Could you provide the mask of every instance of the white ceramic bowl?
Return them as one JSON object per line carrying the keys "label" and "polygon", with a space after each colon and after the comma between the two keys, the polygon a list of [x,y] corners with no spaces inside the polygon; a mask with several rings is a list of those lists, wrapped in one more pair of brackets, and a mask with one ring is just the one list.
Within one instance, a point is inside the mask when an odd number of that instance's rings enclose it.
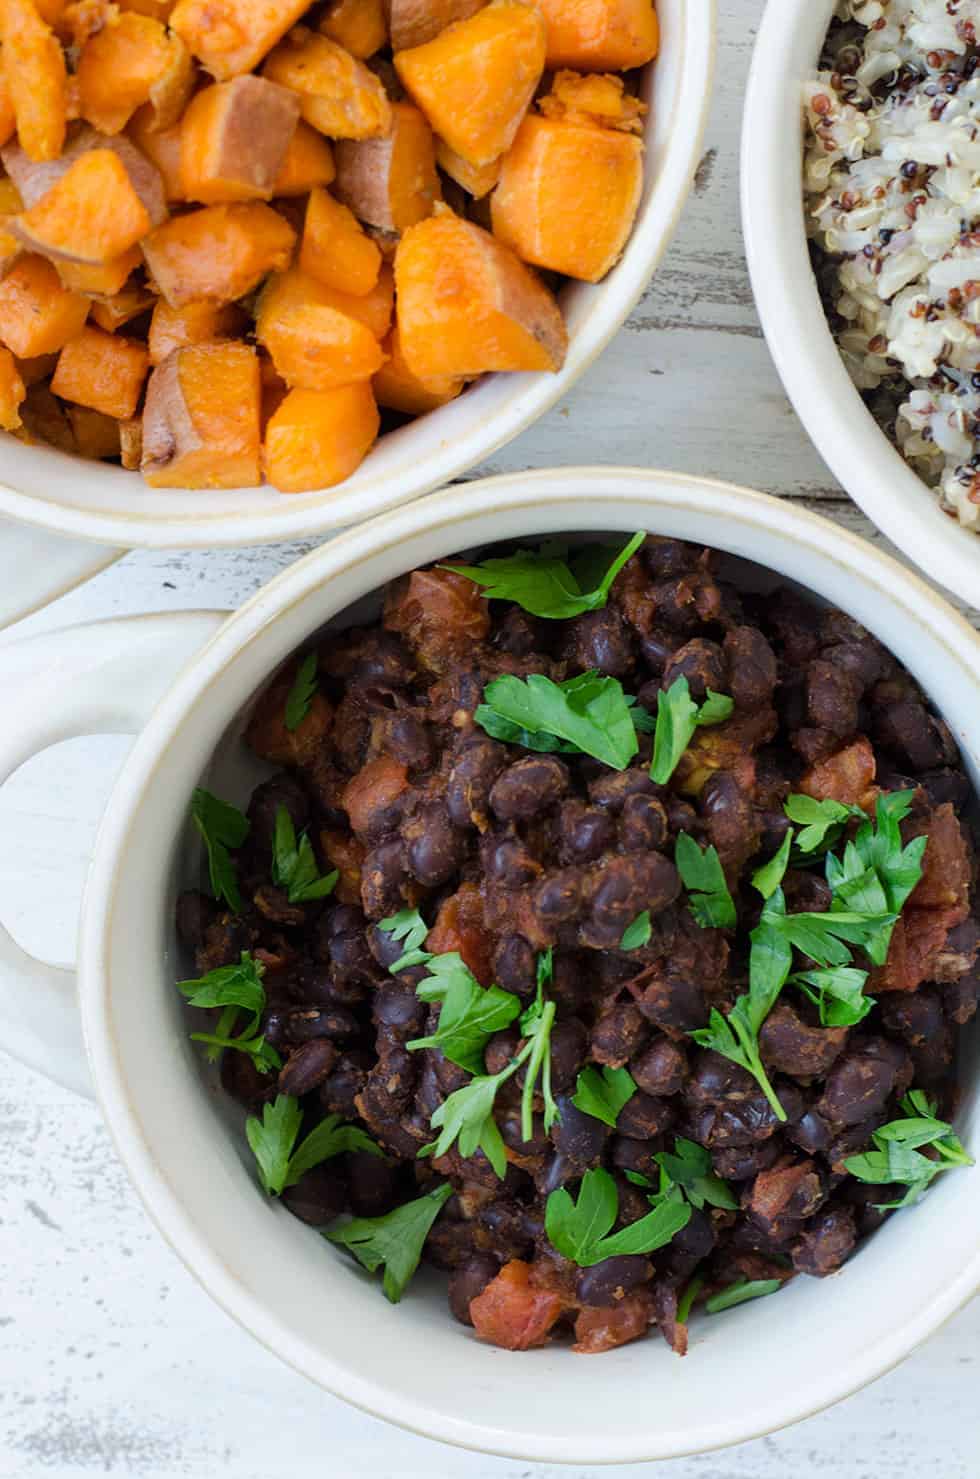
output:
{"label": "white ceramic bowl", "polygon": [[[361,521],[456,478],[527,428],[568,390],[613,337],[644,290],[665,251],[691,187],[710,101],[715,41],[715,0],[657,0],[662,37],[660,54],[644,74],[641,96],[650,108],[645,123],[645,183],[635,226],[621,260],[601,284],[569,283],[560,296],[571,342],[563,369],[557,374],[488,375],[454,402],[382,438],[354,475],[335,489],[286,496],[268,487],[228,491],[196,491],[148,488],[137,473],[102,463],[88,462],[45,447],[28,447],[0,433],[0,513],[37,528],[110,547],[103,553],[82,550],[77,557],[79,579],[111,558],[111,550],[135,546],[199,548],[280,541],[314,536]],[[47,544],[40,539],[31,564],[9,560],[10,583],[17,586],[21,612],[66,588],[62,564],[53,580],[46,575]],[[0,623],[11,599],[0,578]],[[8,566],[0,541],[0,577]]]}
{"label": "white ceramic bowl", "polygon": [[742,220],[754,295],[767,342],[789,397],[815,445],[836,478],[884,534],[931,577],[972,605],[980,604],[980,540],[939,509],[934,496],[879,429],[847,373],[826,322],[807,251],[802,198],[802,85],[813,74],[835,6],[834,0],[769,0],[758,33],[746,97],[741,148]]}
{"label": "white ceramic bowl", "polygon": [[[794,506],[735,487],[650,471],[569,469],[490,480],[430,497],[334,539],[278,577],[226,623],[200,615],[119,621],[0,646],[0,683],[10,716],[0,739],[0,777],[56,736],[145,725],[108,805],[86,891],[78,950],[81,1008],[95,1086],[121,1157],[156,1223],[195,1275],[229,1313],[299,1371],[361,1408],[434,1438],[527,1460],[591,1464],[665,1458],[741,1441],[811,1414],[881,1374],[941,1324],[980,1284],[980,1169],[943,1177],[918,1209],[897,1216],[832,1280],[798,1279],[778,1297],[696,1324],[690,1355],[682,1361],[655,1338],[589,1360],[557,1347],[517,1356],[482,1344],[448,1317],[441,1279],[422,1275],[397,1309],[347,1259],[259,1192],[242,1141],[201,1070],[174,986],[179,964],[172,923],[190,790],[205,773],[223,794],[243,798],[249,782],[238,740],[250,699],[287,655],[330,620],[398,574],[474,544],[571,532],[648,530],[706,543],[765,565],[846,609],[880,635],[930,692],[961,744],[975,782],[980,778],[980,643],[971,628],[925,585],[871,546]],[[80,1050],[72,1041],[68,977],[42,971],[0,934],[0,1039],[77,1082]],[[957,1128],[980,1157],[977,1084],[969,1068]],[[210,640],[175,680],[172,671],[210,635]]]}

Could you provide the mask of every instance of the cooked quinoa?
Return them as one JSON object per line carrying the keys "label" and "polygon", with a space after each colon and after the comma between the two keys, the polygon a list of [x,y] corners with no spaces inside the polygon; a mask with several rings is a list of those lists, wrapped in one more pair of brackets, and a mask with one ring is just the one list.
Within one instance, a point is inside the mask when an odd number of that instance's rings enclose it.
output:
{"label": "cooked quinoa", "polygon": [[980,0],[840,0],[816,77],[805,85],[807,133],[803,179],[808,231],[822,257],[821,285],[836,338],[850,375],[909,463],[936,492],[941,507],[975,532],[980,532],[980,69]]}

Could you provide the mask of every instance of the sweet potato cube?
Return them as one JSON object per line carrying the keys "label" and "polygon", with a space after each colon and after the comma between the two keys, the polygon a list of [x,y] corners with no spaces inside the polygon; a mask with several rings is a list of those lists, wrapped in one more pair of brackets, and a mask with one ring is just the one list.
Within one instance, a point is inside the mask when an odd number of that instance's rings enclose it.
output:
{"label": "sweet potato cube", "polygon": [[341,482],[356,470],[376,439],[381,422],[369,382],[361,382],[326,391],[291,390],[268,422],[264,448],[264,465],[268,481],[283,493],[297,493],[328,488]]}
{"label": "sweet potato cube", "polygon": [[140,285],[125,288],[113,294],[94,301],[90,313],[90,320],[109,333],[115,333],[120,327],[136,318],[151,308],[158,301],[148,289]]}
{"label": "sweet potato cube", "polygon": [[383,0],[333,0],[319,23],[320,32],[336,42],[356,58],[364,60],[372,56],[386,45],[388,36]]}
{"label": "sweet potato cube", "polygon": [[174,308],[164,299],[158,297],[154,306],[148,334],[148,345],[151,364],[160,364],[174,350],[190,345],[216,342],[222,339],[234,337],[243,330],[245,315],[236,304],[190,303],[180,308]]}
{"label": "sweet potato cube", "polygon": [[447,403],[460,394],[465,383],[462,378],[443,376],[420,379],[409,368],[402,353],[397,323],[382,346],[388,357],[387,361],[375,375],[372,382],[376,399],[379,405],[413,416],[422,415]]}
{"label": "sweet potato cube", "polygon": [[143,344],[88,325],[62,349],[51,384],[51,390],[62,398],[120,419],[133,417],[149,366],[149,357]]}
{"label": "sweet potato cube", "polygon": [[147,390],[143,421],[143,447],[141,467],[145,480],[152,486],[199,489],[257,486],[261,480],[259,461],[260,439],[259,421],[260,389],[258,358],[253,348],[239,343],[193,345],[176,350],[152,372]]}
{"label": "sweet potato cube", "polygon": [[42,18],[32,0],[0,0],[0,34],[3,40],[3,74],[16,119],[17,130],[21,145],[32,161],[56,160],[63,148],[67,123],[67,74],[62,46]]}
{"label": "sweet potato cube", "polygon": [[208,206],[171,220],[145,238],[141,247],[157,288],[173,307],[204,301],[220,303],[232,302],[250,292],[268,272],[284,270],[291,258],[296,239],[294,231],[278,213],[262,202],[244,202],[225,205]]}
{"label": "sweet potato cube", "polygon": [[21,425],[20,407],[26,396],[26,389],[13,355],[7,348],[0,348],[0,428],[10,431]]}
{"label": "sweet potato cube", "polygon": [[395,52],[419,46],[433,39],[453,23],[466,19],[483,7],[487,0],[387,0],[389,34],[392,48]]}
{"label": "sweet potato cube", "polygon": [[159,179],[161,196],[166,202],[182,200],[182,131],[179,123],[166,129],[156,130],[151,105],[146,105],[137,112],[129,127],[128,132],[149,166],[153,168]]}
{"label": "sweet potato cube", "polygon": [[133,12],[149,16],[162,22],[168,22],[177,0],[115,0],[121,10]]}
{"label": "sweet potato cube", "polygon": [[88,458],[98,460],[119,456],[121,451],[120,422],[104,413],[76,404],[69,404],[65,410],[74,438],[78,455]]}
{"label": "sweet potato cube", "polygon": [[318,285],[308,279],[309,294],[303,294],[304,281],[301,274],[289,274],[283,279],[272,279],[263,292],[256,316],[256,335],[271,355],[276,370],[289,385],[316,390],[326,390],[371,378],[382,365],[384,357],[378,342],[364,323],[319,300]]}
{"label": "sweet potato cube", "polygon": [[62,283],[73,292],[110,297],[120,294],[131,274],[142,264],[142,255],[136,246],[103,264],[74,263],[58,260],[55,265]]}
{"label": "sweet potato cube", "polygon": [[436,139],[436,160],[440,169],[476,200],[482,199],[493,189],[499,179],[501,164],[499,159],[483,166],[474,166],[460,156],[441,139]]}
{"label": "sweet potato cube", "polygon": [[615,75],[593,73],[583,74],[565,70],[555,74],[550,92],[537,100],[537,110],[546,117],[567,122],[582,123],[634,133],[642,133],[642,120],[648,109],[641,100],[626,92],[623,78]]}
{"label": "sweet potato cube", "polygon": [[263,302],[274,307],[277,313],[297,308],[302,309],[312,305],[330,308],[365,325],[380,344],[391,328],[394,299],[394,280],[391,268],[385,263],[379,273],[377,282],[368,294],[354,295],[330,287],[299,269],[292,269],[271,279],[263,291]]}
{"label": "sweet potato cube", "polygon": [[0,282],[0,340],[19,358],[29,358],[58,351],[81,331],[89,310],[87,298],[64,288],[53,265],[40,256],[22,254]]}
{"label": "sweet potato cube", "polygon": [[536,276],[509,248],[481,228],[443,209],[402,236],[394,263],[401,347],[412,373],[423,379],[441,375],[469,378],[490,370],[557,370],[563,365],[568,336],[556,301]]}
{"label": "sweet potato cube", "polygon": [[14,135],[16,131],[16,119],[12,97],[2,67],[0,67],[0,146],[6,144]]}
{"label": "sweet potato cube", "polygon": [[426,116],[433,130],[455,151],[474,166],[487,165],[506,152],[533,97],[545,65],[546,29],[541,12],[523,0],[495,0],[468,19],[456,23],[424,45],[395,53],[394,64],[400,80]]}
{"label": "sweet potato cube", "polygon": [[616,262],[630,233],[643,188],[642,141],[625,132],[528,115],[502,164],[500,180],[490,200],[494,236],[514,249],[524,261],[575,278],[597,283]]}
{"label": "sweet potato cube", "polygon": [[534,0],[547,22],[547,64],[548,68],[567,67],[585,71],[612,71],[627,70],[645,65],[656,56],[659,48],[659,25],[652,0]]}
{"label": "sweet potato cube", "polygon": [[303,118],[320,132],[333,139],[361,139],[384,136],[391,126],[391,109],[382,82],[364,64],[328,37],[297,27],[270,55],[263,68],[263,76],[292,90],[298,95]]}
{"label": "sweet potato cube", "polygon": [[36,203],[16,220],[12,229],[27,247],[54,258],[90,264],[103,264],[126,253],[152,227],[149,214],[133,187],[125,168],[115,151],[91,150],[79,156],[59,181]]}
{"label": "sweet potato cube", "polygon": [[179,0],[170,16],[170,24],[208,71],[219,81],[252,71],[308,8],[308,0]]}
{"label": "sweet potato cube", "polygon": [[303,271],[329,286],[359,296],[370,292],[377,282],[382,260],[379,248],[364,232],[353,214],[323,189],[316,189],[311,194],[308,202],[300,254],[300,266]]}
{"label": "sweet potato cube", "polygon": [[301,118],[293,134],[282,166],[273,188],[273,197],[304,196],[317,187],[331,184],[335,177],[335,167],[331,147],[328,141]]}
{"label": "sweet potato cube", "polygon": [[196,95],[185,112],[181,127],[181,174],[183,198],[209,204],[229,201],[271,198],[299,117],[299,101],[294,93],[263,78],[247,75],[207,87]]}
{"label": "sweet potato cube", "polygon": [[91,151],[109,151],[116,155],[128,175],[130,184],[146,210],[152,225],[160,224],[168,216],[163,183],[155,166],[129,138],[121,135],[109,137],[100,134],[91,127],[85,126],[77,132],[58,159],[36,164],[18,144],[11,142],[0,150],[4,166],[20,192],[25,206],[31,209],[62,179],[81,156]]}
{"label": "sweet potato cube", "polygon": [[336,148],[337,177],[336,192],[361,221],[385,231],[400,232],[431,215],[436,201],[441,200],[441,189],[436,166],[434,139],[426,117],[412,104],[399,102],[392,105],[392,127],[384,138],[359,141],[340,140]]}
{"label": "sweet potato cube", "polygon": [[190,65],[186,48],[179,37],[171,37],[159,21],[132,12],[110,13],[103,27],[89,38],[82,49],[76,72],[82,116],[102,133],[111,135],[121,132],[137,109],[150,100],[152,91],[176,64],[183,65],[189,81]]}
{"label": "sweet potato cube", "polygon": [[175,32],[168,32],[170,55],[167,66],[158,76],[151,86],[148,100],[144,106],[148,110],[152,131],[157,132],[164,131],[178,124],[195,87],[196,79],[196,68],[188,47]]}

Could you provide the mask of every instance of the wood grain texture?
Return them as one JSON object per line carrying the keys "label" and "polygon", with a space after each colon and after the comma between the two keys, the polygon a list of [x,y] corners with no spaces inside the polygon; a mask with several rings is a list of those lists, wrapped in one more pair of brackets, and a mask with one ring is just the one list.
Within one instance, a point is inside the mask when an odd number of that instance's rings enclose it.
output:
{"label": "wood grain texture", "polygon": [[[0,1056],[0,1479],[77,1479],[101,1473],[135,1479],[264,1479],[313,1474],[330,1479],[596,1479],[600,1471],[546,1468],[461,1453],[393,1430],[320,1393],[277,1362],[228,1320],[195,1284],[149,1223],[124,1177],[96,1111]],[[601,460],[660,465],[721,477],[802,499],[848,528],[871,534],[867,521],[843,496],[807,440],[782,392],[755,318],[739,237],[736,180],[741,95],[761,0],[721,0],[718,87],[696,191],[669,256],[628,325],[571,397],[477,473]],[[980,1341],[980,1304],[974,1303],[895,1373],[835,1409],[785,1432],[717,1455],[618,1471],[628,1479],[656,1473],[659,1479],[912,1479],[934,1470],[944,1479],[976,1479],[979,1426],[974,1390]],[[54,960],[70,959],[78,900],[95,825],[125,740],[79,740],[36,759],[0,792],[0,895],[4,920],[24,943]],[[208,554],[146,552],[129,557],[21,628],[37,630],[136,611],[236,606],[308,547],[294,545]],[[534,1377],[515,1363],[514,1380]]]}

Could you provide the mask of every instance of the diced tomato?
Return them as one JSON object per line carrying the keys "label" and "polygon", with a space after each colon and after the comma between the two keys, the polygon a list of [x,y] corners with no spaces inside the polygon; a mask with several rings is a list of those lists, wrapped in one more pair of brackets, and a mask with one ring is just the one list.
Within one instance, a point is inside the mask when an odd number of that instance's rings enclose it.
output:
{"label": "diced tomato", "polygon": [[965,917],[970,885],[970,861],[964,834],[951,804],[943,803],[932,815],[924,831],[928,840],[922,863],[922,876],[908,902],[911,909],[948,909],[963,908]]}
{"label": "diced tomato", "polygon": [[419,570],[390,588],[384,611],[384,624],[387,629],[401,634],[426,666],[436,672],[443,672],[451,660],[471,644],[486,638],[490,625],[488,604],[477,584],[462,576],[443,570]]}
{"label": "diced tomato", "polygon": [[474,884],[463,884],[458,891],[443,902],[426,942],[426,949],[434,954],[457,952],[473,974],[481,984],[488,986],[492,979],[492,942],[484,928],[483,901],[479,890]]}
{"label": "diced tomato", "polygon": [[907,908],[894,927],[888,955],[884,967],[874,968],[867,990],[872,995],[888,991],[915,991],[922,982],[933,979],[933,972],[950,928],[962,921],[965,912],[959,908],[945,910]]}
{"label": "diced tomato", "polygon": [[577,1316],[575,1324],[576,1341],[573,1350],[578,1353],[589,1354],[601,1353],[625,1344],[645,1334],[653,1318],[653,1301],[648,1291],[641,1290],[629,1295],[612,1307],[584,1307]]}
{"label": "diced tomato", "polygon": [[290,731],[285,724],[286,703],[293,680],[291,676],[275,684],[262,695],[253,711],[245,735],[246,741],[253,751],[262,758],[279,765],[310,765],[324,745],[332,727],[333,709],[328,700],[318,693],[313,696],[308,711],[295,730]]}
{"label": "diced tomato", "polygon": [[406,766],[389,756],[381,756],[366,764],[348,783],[342,795],[342,804],[348,815],[352,830],[359,835],[369,832],[373,818],[388,808],[409,785]]}
{"label": "diced tomato", "polygon": [[545,1343],[550,1331],[562,1313],[563,1303],[561,1296],[549,1290],[535,1287],[529,1282],[530,1265],[520,1260],[511,1260],[470,1304],[470,1315],[475,1329],[480,1338],[508,1350],[527,1350]]}
{"label": "diced tomato", "polygon": [[365,853],[364,845],[355,838],[343,832],[325,830],[320,833],[321,848],[332,869],[338,869],[340,876],[333,896],[338,902],[360,906],[361,900],[361,866]]}
{"label": "diced tomato", "polygon": [[866,810],[873,801],[873,785],[876,773],[876,764],[872,745],[866,737],[860,735],[855,741],[825,759],[816,763],[804,774],[799,787],[801,792],[818,800],[832,799],[845,804],[863,806]]}

